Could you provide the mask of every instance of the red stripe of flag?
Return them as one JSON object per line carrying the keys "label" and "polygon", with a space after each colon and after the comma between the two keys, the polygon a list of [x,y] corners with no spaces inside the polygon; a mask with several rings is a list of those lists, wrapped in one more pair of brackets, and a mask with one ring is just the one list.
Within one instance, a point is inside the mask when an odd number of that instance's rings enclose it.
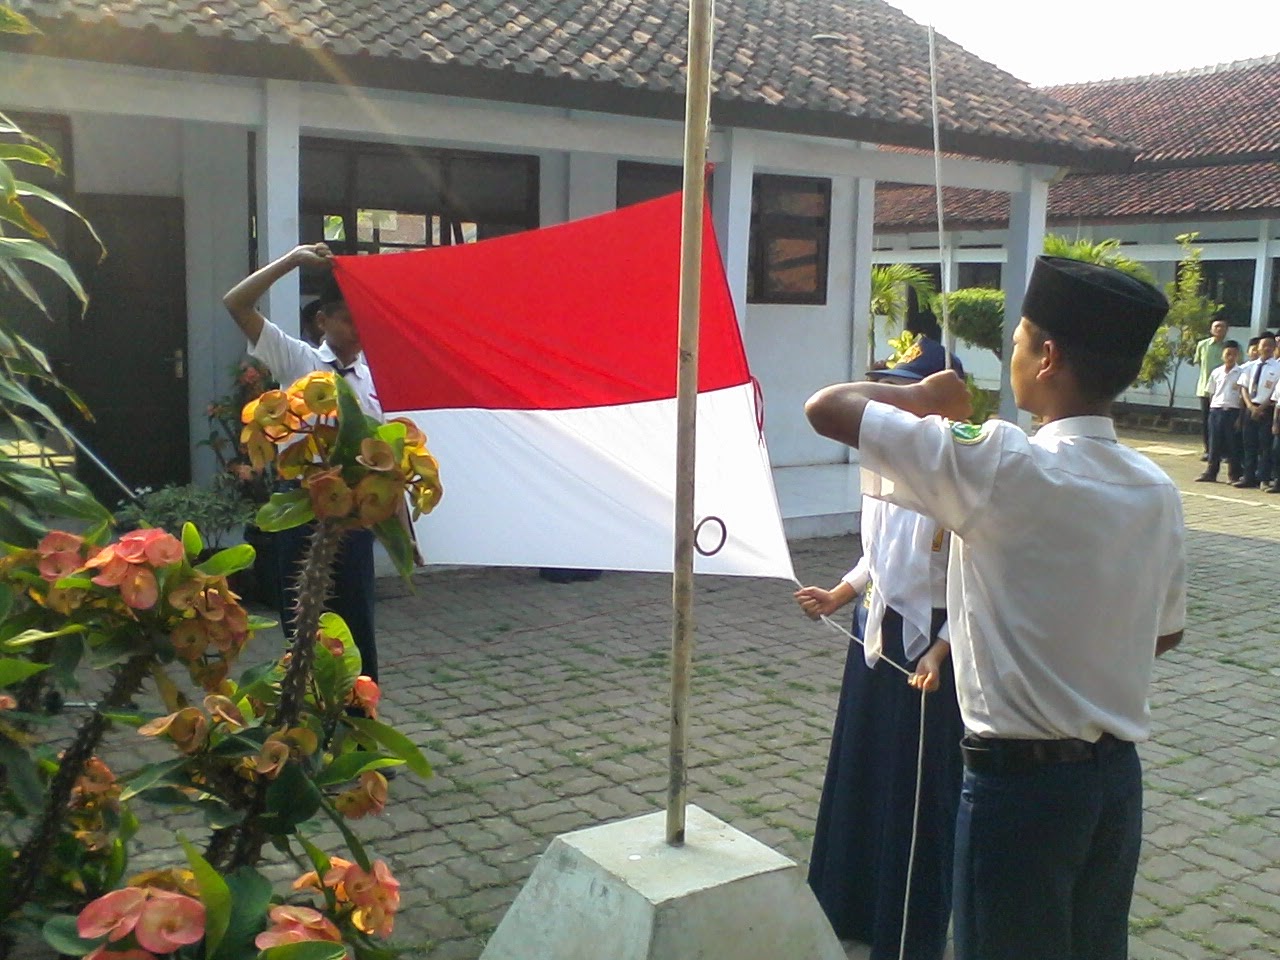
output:
{"label": "red stripe of flag", "polygon": [[[337,257],[335,272],[356,323],[385,411],[461,408],[508,409],[567,409],[641,402],[675,397],[676,385],[681,194],[677,193],[600,216],[477,243],[391,255]],[[709,213],[704,209],[704,232],[699,388],[703,392],[746,383],[751,378]]]}

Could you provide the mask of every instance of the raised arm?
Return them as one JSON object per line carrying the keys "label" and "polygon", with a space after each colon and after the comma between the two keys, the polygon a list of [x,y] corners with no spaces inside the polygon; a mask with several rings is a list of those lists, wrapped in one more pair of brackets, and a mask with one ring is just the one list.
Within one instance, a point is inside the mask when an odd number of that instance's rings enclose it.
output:
{"label": "raised arm", "polygon": [[325,243],[318,243],[313,245],[301,245],[242,280],[224,295],[223,303],[252,346],[256,345],[266,320],[257,308],[257,303],[273,284],[296,268],[307,266],[332,267],[332,253]]}
{"label": "raised arm", "polygon": [[813,429],[821,435],[853,447],[859,446],[862,421],[867,402],[876,401],[893,406],[919,417],[936,414],[955,420],[965,420],[972,410],[967,385],[952,371],[944,371],[928,377],[916,384],[898,385],[870,382],[845,383],[827,387],[814,394],[806,403],[805,413]]}

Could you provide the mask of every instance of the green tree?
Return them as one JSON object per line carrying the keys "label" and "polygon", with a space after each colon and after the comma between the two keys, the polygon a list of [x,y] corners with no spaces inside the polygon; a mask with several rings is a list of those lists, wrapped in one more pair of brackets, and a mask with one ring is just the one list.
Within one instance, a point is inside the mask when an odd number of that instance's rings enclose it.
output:
{"label": "green tree", "polygon": [[1178,264],[1176,280],[1165,286],[1170,308],[1164,324],[1158,329],[1144,360],[1136,383],[1149,386],[1163,382],[1168,392],[1167,410],[1171,413],[1174,405],[1177,380],[1181,366],[1193,360],[1197,343],[1208,335],[1210,325],[1222,306],[1205,295],[1201,248],[1194,246],[1198,233],[1193,232],[1180,235],[1176,238],[1183,251],[1183,258]]}
{"label": "green tree", "polygon": [[1045,237],[1043,251],[1046,255],[1063,257],[1112,267],[1143,281],[1154,285],[1155,281],[1153,274],[1144,264],[1121,253],[1121,242],[1117,239],[1108,239],[1096,242],[1085,239],[1070,240],[1060,235],[1050,234]]}
{"label": "green tree", "polygon": [[868,369],[876,362],[876,331],[878,318],[883,317],[887,332],[900,327],[905,318],[908,306],[907,290],[914,290],[919,303],[929,303],[935,291],[931,277],[923,270],[910,264],[896,263],[873,266],[871,272],[871,289],[870,312],[868,327]]}

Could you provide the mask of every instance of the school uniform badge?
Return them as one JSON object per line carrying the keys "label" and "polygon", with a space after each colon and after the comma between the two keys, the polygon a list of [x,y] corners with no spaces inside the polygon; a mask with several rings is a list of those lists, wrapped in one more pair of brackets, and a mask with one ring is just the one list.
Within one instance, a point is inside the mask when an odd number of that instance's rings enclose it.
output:
{"label": "school uniform badge", "polygon": [[950,427],[950,431],[955,441],[962,444],[970,445],[980,443],[986,436],[981,425],[965,422],[953,422]]}

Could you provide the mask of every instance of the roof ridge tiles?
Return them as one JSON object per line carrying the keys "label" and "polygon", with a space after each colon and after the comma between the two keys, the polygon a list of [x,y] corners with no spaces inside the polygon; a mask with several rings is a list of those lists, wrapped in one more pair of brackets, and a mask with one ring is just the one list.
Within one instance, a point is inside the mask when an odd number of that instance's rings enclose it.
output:
{"label": "roof ridge tiles", "polygon": [[1183,79],[1252,69],[1280,64],[1280,53],[1265,56],[1224,62],[1198,67],[1165,72],[1116,77],[1066,83],[1042,85],[1036,88],[1042,91],[1071,90],[1129,83],[1137,83],[1161,80]]}

